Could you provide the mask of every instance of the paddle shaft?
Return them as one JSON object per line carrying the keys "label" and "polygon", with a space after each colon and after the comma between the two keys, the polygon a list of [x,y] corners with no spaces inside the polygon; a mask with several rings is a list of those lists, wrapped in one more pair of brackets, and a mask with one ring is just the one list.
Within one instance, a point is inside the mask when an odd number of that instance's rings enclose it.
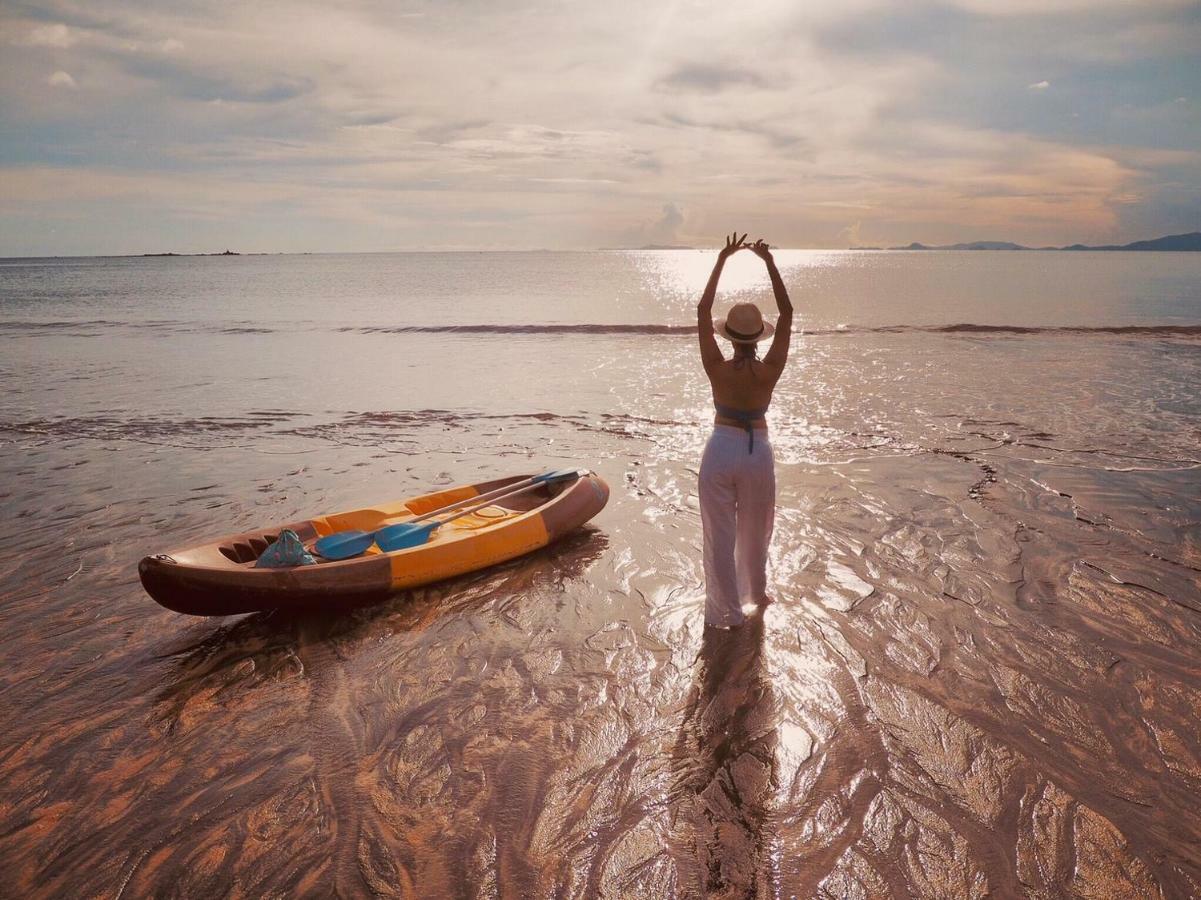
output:
{"label": "paddle shaft", "polygon": [[491,505],[494,500],[508,499],[508,498],[522,494],[542,486],[543,482],[528,484],[487,500],[474,506],[459,511],[447,518],[439,521],[436,525],[440,526],[461,517],[477,511],[487,506]]}
{"label": "paddle shaft", "polygon": [[399,529],[403,530],[466,505],[471,505],[463,514],[475,511],[500,498],[512,495],[541,484],[578,477],[578,470],[561,470],[532,476],[433,510],[413,519],[387,526],[368,533],[348,531],[320,538],[314,545],[314,550],[327,559],[345,559],[363,552],[383,534]]}
{"label": "paddle shaft", "polygon": [[407,525],[427,520],[436,516],[459,508],[465,505],[495,499],[505,495],[510,491],[533,484],[536,476],[532,476],[521,481],[500,487],[484,494],[470,497],[431,511],[406,521]]}
{"label": "paddle shaft", "polygon": [[564,470],[545,476],[535,476],[532,483],[516,487],[511,487],[499,496],[494,496],[457,511],[442,520],[428,520],[424,523],[402,522],[382,529],[374,534],[374,541],[383,552],[389,553],[421,545],[427,542],[434,531],[443,525],[461,517],[477,512],[492,504],[536,489],[556,482],[579,479],[580,470]]}

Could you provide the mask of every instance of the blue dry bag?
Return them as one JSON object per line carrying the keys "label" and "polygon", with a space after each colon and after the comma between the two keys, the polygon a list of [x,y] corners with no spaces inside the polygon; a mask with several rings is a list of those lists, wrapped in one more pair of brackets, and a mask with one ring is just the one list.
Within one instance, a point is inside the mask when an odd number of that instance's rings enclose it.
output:
{"label": "blue dry bag", "polygon": [[256,562],[255,567],[272,568],[281,568],[316,564],[314,558],[308,553],[296,532],[290,529],[284,529],[275,542],[268,546]]}

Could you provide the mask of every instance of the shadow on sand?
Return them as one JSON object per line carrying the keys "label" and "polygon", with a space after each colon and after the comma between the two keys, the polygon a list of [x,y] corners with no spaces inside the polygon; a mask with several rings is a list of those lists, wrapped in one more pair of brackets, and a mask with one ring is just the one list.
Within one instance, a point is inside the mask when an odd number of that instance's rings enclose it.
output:
{"label": "shadow on sand", "polygon": [[777,701],[767,674],[764,656],[764,609],[760,609],[739,628],[727,631],[706,626],[682,725],[673,753],[672,804],[675,810],[672,847],[684,896],[737,897],[774,896],[771,856],[765,831],[776,780]]}

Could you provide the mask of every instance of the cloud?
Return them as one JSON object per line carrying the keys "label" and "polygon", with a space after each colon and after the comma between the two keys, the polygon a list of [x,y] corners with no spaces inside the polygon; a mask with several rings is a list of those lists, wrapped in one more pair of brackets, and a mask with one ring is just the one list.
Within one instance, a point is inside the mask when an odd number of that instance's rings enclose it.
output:
{"label": "cloud", "polygon": [[843,209],[847,209],[868,210],[872,208],[870,204],[859,203],[855,202],[840,200],[828,200],[824,201],[814,201],[811,205],[816,206]]}
{"label": "cloud", "polygon": [[[187,249],[189,233],[223,222],[232,234],[261,235],[261,249],[390,249],[416,239],[431,247],[592,247],[634,242],[707,244],[735,222],[780,244],[845,246],[848,220],[860,218],[873,243],[940,242],[998,236],[1030,244],[1071,243],[1087,231],[1173,223],[1185,214],[1178,185],[1201,184],[1201,110],[1196,102],[1176,103],[1200,66],[1197,17],[1170,3],[1125,4],[1103,0],[1086,16],[1072,13],[1084,0],[1017,1],[1010,10],[977,0],[896,5],[864,0],[800,9],[790,0],[757,0],[756,12],[717,3],[494,4],[416,5],[295,0],[213,6],[199,17],[191,3],[132,4],[125,0],[26,0],[0,12],[0,99],[7,125],[0,133],[0,176],[25,199],[16,217],[36,224],[70,220],[105,248],[126,232]],[[55,192],[61,183],[113,188],[103,200]],[[89,103],[27,74],[59,70],[56,87],[85,86]],[[0,234],[0,255],[21,231],[19,222]]]}
{"label": "cloud", "polygon": [[770,118],[762,121],[748,121],[744,119],[731,120],[720,115],[703,118],[695,118],[674,112],[665,112],[660,120],[664,123],[670,125],[765,139],[777,148],[797,148],[805,143],[803,137]]}
{"label": "cloud", "polygon": [[[992,17],[1059,16],[1075,13],[1089,13],[1113,9],[1121,10],[1131,5],[1130,0],[1005,0],[1001,3],[994,0],[951,0],[952,5],[980,14]],[[1188,7],[1190,0],[1138,0],[1138,4],[1148,11],[1158,8],[1170,10]]]}
{"label": "cloud", "polygon": [[637,247],[649,245],[676,245],[687,242],[689,238],[682,233],[685,222],[685,217],[680,205],[673,201],[662,203],[658,217],[651,220],[644,215],[640,220],[610,239],[606,245],[617,245],[631,247]]}
{"label": "cloud", "polygon": [[667,239],[674,239],[680,227],[684,222],[684,215],[675,203],[669,202],[663,205],[661,217],[652,228],[652,232],[655,236]]}
{"label": "cloud", "polygon": [[691,91],[709,94],[718,92],[731,87],[746,87],[763,88],[767,86],[766,80],[758,73],[748,68],[700,63],[680,65],[658,80],[657,85],[662,89],[673,91]]}
{"label": "cloud", "polygon": [[121,66],[127,73],[156,83],[166,90],[184,98],[195,100],[269,104],[285,102],[310,91],[314,83],[306,77],[289,75],[260,75],[254,72],[231,76],[223,73],[206,71],[206,67],[135,55],[121,58]]}
{"label": "cloud", "polygon": [[23,41],[26,45],[56,48],[68,48],[76,42],[76,37],[66,25],[60,23],[35,26]]}
{"label": "cloud", "polygon": [[48,84],[54,87],[65,87],[73,89],[78,88],[75,79],[67,72],[60,70],[54,72],[47,80]]}

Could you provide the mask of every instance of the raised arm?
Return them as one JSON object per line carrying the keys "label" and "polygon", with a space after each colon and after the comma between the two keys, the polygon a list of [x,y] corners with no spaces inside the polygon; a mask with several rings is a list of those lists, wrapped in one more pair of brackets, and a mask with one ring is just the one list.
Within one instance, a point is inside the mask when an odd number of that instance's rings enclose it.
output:
{"label": "raised arm", "polygon": [[782,369],[786,363],[790,344],[793,310],[787,291],[767,244],[761,239],[748,247],[766,263],[778,310],[776,330],[772,343],[764,359],[765,363]]}
{"label": "raised arm", "polygon": [[706,371],[721,363],[724,359],[716,340],[713,328],[712,311],[718,284],[726,259],[745,246],[746,233],[740,238],[735,232],[727,239],[724,247],[720,250],[712,272],[697,308],[698,320],[698,330],[701,358]]}

